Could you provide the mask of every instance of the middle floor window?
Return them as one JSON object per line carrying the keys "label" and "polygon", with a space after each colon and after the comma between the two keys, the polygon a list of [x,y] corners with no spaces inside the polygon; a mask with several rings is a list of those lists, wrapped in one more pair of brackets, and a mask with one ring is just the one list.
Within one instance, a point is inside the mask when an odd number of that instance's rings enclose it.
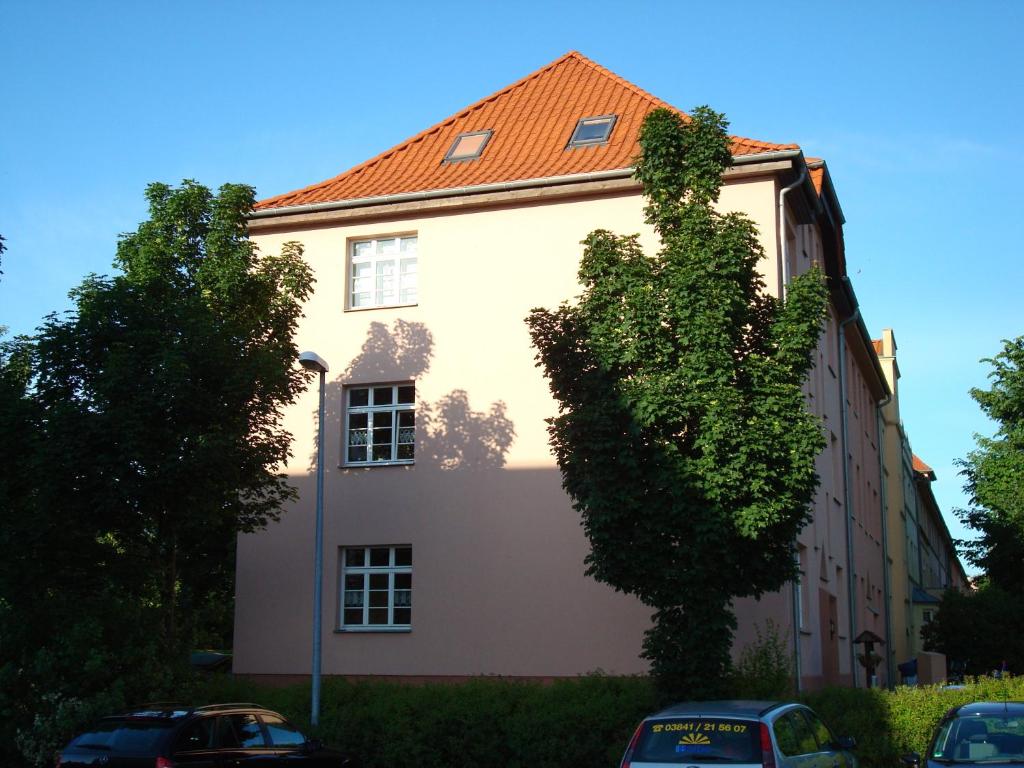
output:
{"label": "middle floor window", "polygon": [[348,387],[345,391],[346,395],[345,464],[358,465],[389,463],[413,463],[415,450],[415,386],[412,382],[403,384]]}
{"label": "middle floor window", "polygon": [[354,309],[415,304],[418,296],[418,268],[417,236],[406,236],[354,241],[350,245],[348,309]]}

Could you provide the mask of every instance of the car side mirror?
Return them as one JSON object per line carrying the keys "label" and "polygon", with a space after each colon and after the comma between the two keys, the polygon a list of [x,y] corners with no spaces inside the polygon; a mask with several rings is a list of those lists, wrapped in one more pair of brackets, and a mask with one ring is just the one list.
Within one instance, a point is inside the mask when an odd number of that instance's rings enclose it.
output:
{"label": "car side mirror", "polygon": [[841,749],[848,750],[854,750],[857,746],[856,740],[852,737],[848,736],[842,736],[837,738],[837,744]]}
{"label": "car side mirror", "polygon": [[900,759],[903,764],[909,768],[915,768],[921,764],[921,757],[919,753],[914,752],[902,755]]}
{"label": "car side mirror", "polygon": [[304,752],[315,752],[323,749],[323,744],[321,740],[316,738],[309,738],[304,744]]}

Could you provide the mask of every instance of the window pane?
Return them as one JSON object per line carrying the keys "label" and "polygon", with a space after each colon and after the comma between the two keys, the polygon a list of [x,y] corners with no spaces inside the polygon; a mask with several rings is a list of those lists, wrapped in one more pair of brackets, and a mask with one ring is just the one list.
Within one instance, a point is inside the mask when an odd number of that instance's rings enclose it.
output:
{"label": "window pane", "polygon": [[369,388],[354,388],[349,390],[349,403],[350,407],[363,407],[369,404]]}
{"label": "window pane", "polygon": [[[393,403],[394,387],[376,387],[373,391],[373,402],[374,406],[389,405]],[[380,414],[381,417],[386,417],[387,421],[386,423],[390,425],[390,414]]]}
{"label": "window pane", "polygon": [[369,603],[371,609],[380,608],[388,608],[388,593],[385,589],[384,591],[371,591],[369,597],[370,598]]}
{"label": "window pane", "polygon": [[368,430],[351,428],[349,432],[349,438],[348,442],[350,446],[364,446],[368,441]]}
{"label": "window pane", "polygon": [[347,548],[345,551],[345,560],[346,566],[353,567],[362,567],[364,564],[365,552],[365,548]]}
{"label": "window pane", "polygon": [[411,461],[415,459],[414,443],[407,443],[405,444],[401,444],[397,446],[396,456],[396,460],[403,461]]}
{"label": "window pane", "polygon": [[354,308],[372,306],[372,295],[368,292],[363,292],[365,293],[353,294],[351,305]]}
{"label": "window pane", "polygon": [[394,623],[397,625],[407,625],[411,624],[411,608],[394,608]]}
{"label": "window pane", "polygon": [[370,574],[370,590],[382,590],[387,591],[389,582],[389,575],[386,573],[379,574]]}
{"label": "window pane", "polygon": [[285,722],[280,718],[264,715],[262,719],[269,733],[271,743],[275,746],[300,746],[304,744],[306,740],[302,733],[289,724]]}
{"label": "window pane", "polygon": [[367,449],[364,447],[350,447],[348,451],[348,456],[347,461],[351,463],[363,462],[367,461]]}
{"label": "window pane", "polygon": [[388,610],[387,608],[377,608],[369,610],[369,625],[387,625]]}
{"label": "window pane", "polygon": [[409,573],[397,573],[394,577],[395,590],[407,590],[411,589],[411,585],[412,575]]}
{"label": "window pane", "polygon": [[412,562],[411,547],[399,547],[395,549],[395,564],[398,566],[411,566]]}
{"label": "window pane", "polygon": [[241,747],[261,747],[266,746],[262,731],[254,715],[232,715],[231,719]]}
{"label": "window pane", "polygon": [[363,625],[363,608],[358,608],[352,609],[346,608],[344,611],[344,616],[343,623],[350,626],[355,625]]}
{"label": "window pane", "polygon": [[415,254],[417,250],[418,239],[414,235],[413,237],[408,237],[402,238],[401,245],[401,249],[403,253],[411,253]]}
{"label": "window pane", "polygon": [[385,445],[374,445],[372,449],[372,461],[391,461],[393,458],[390,444]]}
{"label": "window pane", "polygon": [[378,245],[377,250],[378,255],[390,255],[396,253],[398,248],[398,244],[396,239],[392,238],[391,239],[379,240],[377,241]]}
{"label": "window pane", "polygon": [[398,403],[403,404],[410,404],[415,402],[415,385],[398,386]]}
{"label": "window pane", "polygon": [[411,606],[411,592],[408,590],[396,590],[394,594],[394,605],[397,607],[407,607]]}
{"label": "window pane", "polygon": [[371,276],[372,270],[372,265],[368,262],[353,262],[351,270],[351,274],[354,279],[367,279]]}
{"label": "window pane", "polygon": [[350,429],[360,429],[358,430],[366,429],[368,425],[368,413],[352,413],[349,417],[349,423]]}
{"label": "window pane", "polygon": [[373,441],[375,446],[386,445],[390,448],[392,433],[391,428],[386,427],[384,428],[377,428],[373,430]]}
{"label": "window pane", "polygon": [[[386,547],[376,547],[371,549],[370,558],[370,567],[387,567],[390,563],[390,548]],[[375,583],[371,581],[371,587]]]}
{"label": "window pane", "polygon": [[365,259],[371,257],[373,250],[373,241],[362,241],[354,243],[353,248],[353,258]]}
{"label": "window pane", "polygon": [[364,586],[364,574],[346,574],[344,584],[346,590],[362,590]]}
{"label": "window pane", "polygon": [[344,604],[346,608],[361,608],[364,604],[364,594],[361,589],[358,591],[346,591],[344,594]]}

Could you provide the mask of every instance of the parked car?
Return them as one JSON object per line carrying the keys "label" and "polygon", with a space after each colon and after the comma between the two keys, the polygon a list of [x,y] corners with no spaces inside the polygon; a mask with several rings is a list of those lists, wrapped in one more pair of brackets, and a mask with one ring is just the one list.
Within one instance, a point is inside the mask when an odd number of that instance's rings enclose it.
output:
{"label": "parked car", "polygon": [[296,768],[355,768],[356,762],[342,753],[327,749],[317,741],[308,739],[281,715],[254,704],[235,703],[193,707],[163,704],[145,705],[120,714],[105,717],[70,742],[58,756],[56,768],[223,768],[253,765],[262,768],[287,765]]}
{"label": "parked car", "polygon": [[715,701],[681,703],[649,716],[639,724],[621,761],[620,768],[668,768],[680,765],[695,766],[706,763],[738,765],[747,768],[857,768],[856,758],[849,752],[856,747],[853,738],[837,738],[813,711],[801,704],[758,701]]}
{"label": "parked car", "polygon": [[[927,765],[931,768],[944,768],[950,764],[971,765],[1024,762],[1024,702],[976,702],[956,707],[947,712],[935,730],[927,751]],[[918,752],[903,756],[903,762],[910,766],[920,766],[922,759]]]}

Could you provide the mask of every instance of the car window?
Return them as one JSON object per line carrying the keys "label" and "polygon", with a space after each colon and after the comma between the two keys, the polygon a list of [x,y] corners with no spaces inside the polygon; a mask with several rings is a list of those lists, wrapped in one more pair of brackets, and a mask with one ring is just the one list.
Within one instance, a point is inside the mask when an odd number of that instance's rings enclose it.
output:
{"label": "car window", "polygon": [[103,721],[93,728],[77,737],[71,742],[71,746],[83,749],[98,749],[115,753],[126,753],[146,755],[155,755],[162,737],[176,724],[171,720],[116,719]]}
{"label": "car window", "polygon": [[711,763],[748,763],[761,761],[759,728],[756,722],[729,718],[669,717],[645,722],[633,754],[633,762],[681,763],[692,764],[704,762]]}
{"label": "car window", "polygon": [[253,714],[237,714],[229,716],[234,733],[237,737],[238,743],[242,748],[261,747],[267,746],[259,722]]}
{"label": "car window", "polygon": [[183,751],[208,749],[213,746],[214,728],[215,722],[214,718],[203,717],[186,725],[178,736],[174,748],[174,752]]}
{"label": "car window", "polygon": [[791,756],[813,753],[818,751],[818,745],[810,726],[798,711],[792,711],[783,715],[774,722],[773,729],[778,747],[784,756]]}
{"label": "car window", "polygon": [[289,723],[279,717],[270,715],[262,715],[261,718],[267,730],[272,745],[280,747],[283,746],[300,746],[304,744],[306,740],[302,733]]}
{"label": "car window", "polygon": [[823,751],[830,750],[835,748],[835,739],[830,730],[816,714],[810,710],[801,710],[801,714],[806,718],[814,734],[819,747]]}

